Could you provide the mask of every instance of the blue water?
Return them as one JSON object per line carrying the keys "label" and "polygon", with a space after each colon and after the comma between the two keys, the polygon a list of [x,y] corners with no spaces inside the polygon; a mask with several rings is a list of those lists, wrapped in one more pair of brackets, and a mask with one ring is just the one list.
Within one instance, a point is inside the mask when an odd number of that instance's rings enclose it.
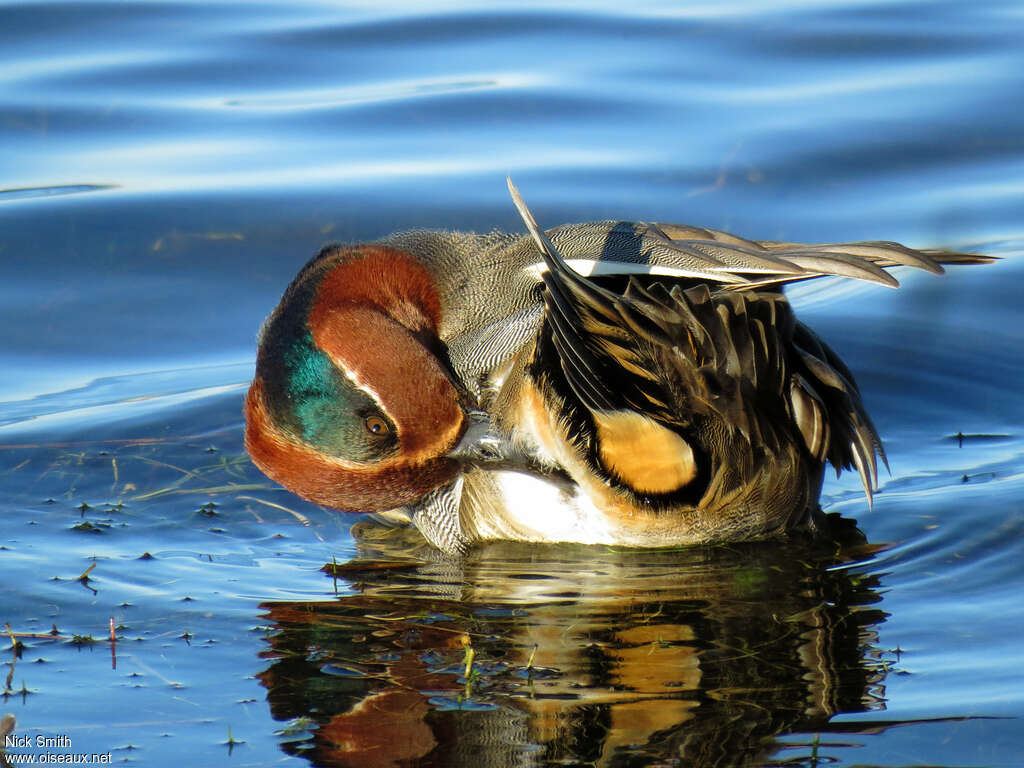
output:
{"label": "blue water", "polygon": [[[1015,2],[805,0],[701,3],[359,3],[53,2],[0,2],[0,614],[26,648],[0,651],[1,711],[15,714],[18,734],[69,734],[72,752],[98,752],[145,765],[346,765],[330,735],[359,723],[357,701],[417,689],[404,764],[470,764],[474,731],[493,728],[495,764],[637,764],[675,759],[687,764],[1024,766],[1024,568],[1024,336],[1019,309],[1024,266],[1024,10]],[[408,585],[359,573],[333,580],[318,569],[359,555],[346,518],[304,503],[264,479],[243,456],[240,411],[260,324],[298,268],[326,241],[366,240],[413,227],[520,230],[503,181],[510,173],[543,224],[611,218],[687,222],[763,239],[810,241],[886,239],[1000,255],[994,266],[953,268],[943,277],[902,273],[900,291],[840,282],[799,285],[790,293],[800,313],[854,369],[893,468],[869,511],[854,477],[826,481],[823,507],[855,520],[871,545],[841,562],[824,559],[794,575],[792,552],[755,550],[756,573],[723,553],[686,554],[670,564],[584,553],[490,554],[455,576],[417,569]],[[467,694],[456,673],[465,650],[439,639],[422,659],[399,642],[360,657],[361,630],[328,632],[395,611],[417,614],[415,599],[431,601],[444,626],[474,638],[484,672]],[[800,636],[837,650],[838,705],[813,711],[809,651],[784,644],[756,674],[720,649],[756,643],[774,617],[799,615]],[[638,641],[629,605],[665,603],[665,634]],[[858,628],[850,636],[813,623],[816,599]],[[622,648],[678,654],[654,672]],[[604,648],[611,678],[594,677],[593,648]],[[513,684],[521,671],[541,693],[538,704]],[[410,683],[406,662],[424,665],[431,684]],[[548,680],[522,658],[534,644]],[[360,661],[359,685],[336,671]],[[788,692],[766,702],[762,688]]]}

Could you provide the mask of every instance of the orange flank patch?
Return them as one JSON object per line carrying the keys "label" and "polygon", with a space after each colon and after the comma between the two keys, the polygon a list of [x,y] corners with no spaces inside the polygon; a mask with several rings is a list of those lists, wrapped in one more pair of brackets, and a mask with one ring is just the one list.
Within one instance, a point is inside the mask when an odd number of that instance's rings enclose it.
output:
{"label": "orange flank patch", "polygon": [[[676,515],[654,512],[650,506],[639,500],[638,496],[673,492],[696,478],[697,470],[692,451],[683,439],[670,430],[634,412],[614,412],[594,415],[599,443],[599,457],[607,471],[617,476],[623,485],[612,483],[594,468],[573,443],[565,421],[559,418],[560,402],[549,403],[534,381],[527,376],[517,401],[518,430],[567,472],[603,519],[599,526],[618,543],[629,546],[662,546],[677,543],[694,543],[703,539],[700,532],[691,532]],[[693,506],[686,504],[674,509],[680,511],[693,511]]]}
{"label": "orange flank patch", "polygon": [[251,385],[245,404],[246,425],[245,440],[246,449],[256,465],[269,477],[307,500],[337,509],[354,512],[377,512],[413,503],[431,490],[453,479],[458,472],[458,462],[438,456],[430,460],[412,461],[402,454],[373,464],[360,464],[325,455],[307,446],[294,442],[275,427],[265,405],[261,381],[257,378]]}
{"label": "orange flank patch", "polygon": [[692,449],[684,439],[672,430],[636,412],[623,410],[607,412],[594,412],[593,416],[597,431],[599,454],[604,467],[636,492],[644,494],[663,494],[678,490],[695,479],[697,468]]}

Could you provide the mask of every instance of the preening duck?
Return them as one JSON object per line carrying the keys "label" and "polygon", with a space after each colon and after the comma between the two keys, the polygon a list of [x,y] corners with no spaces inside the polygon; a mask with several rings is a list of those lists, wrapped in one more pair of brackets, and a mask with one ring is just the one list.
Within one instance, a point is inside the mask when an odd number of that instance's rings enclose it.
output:
{"label": "preening duck", "polygon": [[509,180],[510,193],[528,229],[527,235],[419,231],[396,234],[375,243],[326,246],[294,279],[261,331],[256,373],[246,400],[246,446],[255,463],[270,477],[310,501],[345,511],[378,513],[410,520],[434,546],[455,553],[489,538],[652,547],[765,538],[818,525],[818,499],[825,465],[858,471],[869,502],[877,484],[877,459],[886,457],[851,372],[825,342],[796,318],[782,290],[786,284],[830,274],[898,286],[886,268],[903,264],[940,274],[943,264],[982,263],[986,257],[879,242],[806,245],[748,240],[727,233],[682,225],[613,221],[565,225],[543,232]]}

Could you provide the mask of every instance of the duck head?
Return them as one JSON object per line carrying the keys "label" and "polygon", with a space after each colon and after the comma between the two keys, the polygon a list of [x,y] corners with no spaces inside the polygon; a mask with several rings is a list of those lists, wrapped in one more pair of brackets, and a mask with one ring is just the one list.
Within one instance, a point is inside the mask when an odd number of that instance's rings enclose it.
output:
{"label": "duck head", "polygon": [[449,455],[468,428],[471,402],[452,374],[438,332],[443,307],[430,271],[410,255],[389,247],[364,245],[326,248],[300,272],[262,328],[255,376],[246,398],[246,447],[255,464],[268,476],[310,501],[346,511],[375,512],[407,505],[459,475],[459,461]]}

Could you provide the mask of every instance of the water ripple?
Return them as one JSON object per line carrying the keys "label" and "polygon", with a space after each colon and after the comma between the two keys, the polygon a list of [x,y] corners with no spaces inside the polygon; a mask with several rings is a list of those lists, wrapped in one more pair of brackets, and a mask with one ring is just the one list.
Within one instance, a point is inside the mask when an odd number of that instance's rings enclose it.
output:
{"label": "water ripple", "polygon": [[241,97],[229,98],[223,101],[198,101],[194,106],[205,108],[215,108],[219,106],[256,111],[295,110],[310,110],[386,102],[478,91],[488,91],[514,89],[535,86],[538,80],[527,77],[503,74],[499,76],[468,77],[450,80],[423,79],[400,82],[370,83],[331,89],[317,89],[306,91],[292,89],[276,93],[254,93]]}
{"label": "water ripple", "polygon": [[46,187],[31,187],[4,189],[0,189],[0,202],[11,200],[74,194],[114,189],[118,185],[102,184],[70,184]]}

